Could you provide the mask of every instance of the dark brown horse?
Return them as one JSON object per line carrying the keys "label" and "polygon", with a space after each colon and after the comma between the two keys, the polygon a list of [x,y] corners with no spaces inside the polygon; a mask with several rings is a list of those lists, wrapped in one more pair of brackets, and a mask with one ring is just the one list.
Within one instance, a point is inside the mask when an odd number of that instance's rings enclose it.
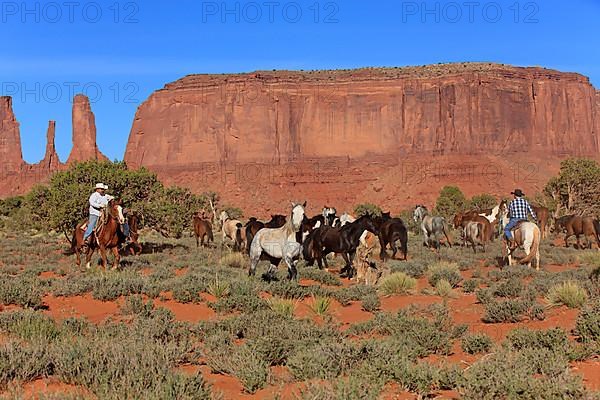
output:
{"label": "dark brown horse", "polygon": [[134,256],[138,254],[141,254],[143,249],[139,241],[138,225],[139,219],[136,213],[123,209],[123,214],[125,217],[129,226],[129,237],[130,241],[128,245],[126,246],[126,250],[129,250],[130,254]]}
{"label": "dark brown horse", "polygon": [[548,208],[540,206],[532,205],[532,208],[536,215],[538,223],[541,233],[541,238],[544,239],[547,235],[550,227],[549,223],[550,213]]}
{"label": "dark brown horse", "polygon": [[197,247],[201,245],[204,247],[208,247],[209,243],[214,241],[212,226],[208,219],[204,219],[200,214],[196,213],[193,218],[193,223],[194,231]]}
{"label": "dark brown horse", "polygon": [[[113,254],[114,258],[112,269],[118,268],[120,260],[119,248],[124,243],[126,239],[121,230],[119,225],[125,221],[122,213],[122,209],[118,201],[110,200],[107,206],[103,211],[103,215],[99,219],[92,235],[91,243],[86,252],[86,268],[90,269],[91,263],[91,258],[96,249],[99,249],[102,260],[102,266],[106,270],[107,262],[107,256],[106,251],[111,250]],[[84,230],[82,228],[85,222],[78,224],[73,233],[70,252],[64,254],[71,254],[75,253],[77,257],[77,266],[80,267],[81,261],[80,255],[82,251]]]}
{"label": "dark brown horse", "polygon": [[379,232],[378,236],[380,243],[381,250],[380,255],[381,260],[385,261],[387,257],[387,252],[386,250],[388,243],[392,250],[392,259],[394,259],[398,250],[396,242],[400,240],[400,247],[403,254],[403,260],[407,260],[407,250],[408,236],[406,227],[401,218],[392,218],[389,211],[382,214]]}
{"label": "dark brown horse", "polygon": [[362,234],[366,230],[376,235],[379,233],[377,222],[369,214],[365,214],[353,222],[338,228],[327,225],[323,225],[317,229],[314,238],[314,247],[315,257],[321,270],[323,262],[327,265],[326,257],[329,253],[334,252],[342,255],[345,262],[345,266],[340,272],[341,275],[350,278],[354,275],[352,264]]}
{"label": "dark brown horse", "polygon": [[249,254],[252,241],[254,237],[259,230],[263,228],[279,228],[285,225],[286,221],[286,217],[283,215],[276,214],[271,216],[271,220],[266,223],[258,220],[254,217],[251,217],[245,226],[246,246],[246,250],[248,254]]}
{"label": "dark brown horse", "polygon": [[577,248],[581,249],[580,235],[584,235],[586,239],[586,248],[592,248],[592,237],[595,241],[600,249],[600,223],[592,217],[585,217],[574,215],[566,215],[555,220],[554,228],[553,231],[558,232],[565,232],[565,247],[568,247],[568,239],[575,234],[577,241]]}

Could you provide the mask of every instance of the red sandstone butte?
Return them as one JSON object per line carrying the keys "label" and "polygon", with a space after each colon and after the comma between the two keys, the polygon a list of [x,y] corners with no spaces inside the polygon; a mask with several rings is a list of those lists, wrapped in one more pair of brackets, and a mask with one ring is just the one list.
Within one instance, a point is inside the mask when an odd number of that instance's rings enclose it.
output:
{"label": "red sandstone butte", "polygon": [[[8,97],[0,97],[0,196],[9,196],[26,193],[31,187],[38,183],[46,182],[51,174],[67,167],[61,163],[55,149],[55,121],[49,121],[46,137],[47,138],[46,151],[44,157],[40,162],[33,164],[28,164],[22,159],[22,155],[19,126],[12,109],[12,99]],[[108,159],[98,150],[96,143],[96,133],[95,122],[88,98],[82,95],[76,95],[73,104],[73,147],[68,162],[94,160],[104,160]]]}
{"label": "red sandstone butte", "polygon": [[191,75],[169,84],[152,94],[137,110],[124,158],[130,167],[145,166],[156,172],[163,181],[190,187],[196,191],[217,190],[226,202],[241,206],[250,212],[283,211],[289,199],[313,199],[315,210],[325,202],[348,208],[359,202],[375,201],[392,208],[423,201],[433,201],[441,186],[452,183],[463,187],[467,194],[482,192],[505,194],[517,184],[530,192],[541,191],[548,177],[557,171],[559,160],[568,156],[599,156],[600,95],[585,76],[540,68],[525,68],[483,63],[462,63],[415,67],[301,72],[287,71],[260,71],[248,74]]}
{"label": "red sandstone butte", "polygon": [[92,111],[88,97],[81,94],[74,96],[72,111],[73,141],[73,146],[66,164],[84,160],[108,160],[99,150],[96,143],[96,134],[95,117]]}

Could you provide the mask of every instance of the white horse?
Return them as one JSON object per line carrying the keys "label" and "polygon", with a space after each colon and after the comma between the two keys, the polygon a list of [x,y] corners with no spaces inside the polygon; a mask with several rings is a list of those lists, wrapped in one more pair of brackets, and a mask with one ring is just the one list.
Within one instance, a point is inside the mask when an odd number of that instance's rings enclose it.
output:
{"label": "white horse", "polygon": [[427,209],[424,205],[417,205],[413,213],[413,217],[415,222],[420,225],[423,236],[423,246],[430,247],[432,243],[436,248],[438,243],[437,234],[443,234],[447,241],[449,247],[451,247],[451,240],[447,232],[448,231],[445,219],[439,216],[430,216]]}
{"label": "white horse", "polygon": [[287,265],[289,280],[297,279],[297,271],[296,267],[298,256],[300,255],[302,247],[296,240],[296,234],[300,229],[305,213],[306,202],[303,204],[292,203],[291,215],[288,219],[285,225],[279,228],[263,228],[257,232],[252,241],[250,249],[250,263],[249,276],[255,275],[257,263],[262,259],[270,260],[270,266],[265,276],[268,279],[272,279],[282,258]]}
{"label": "white horse", "polygon": [[337,211],[334,207],[324,206],[322,210],[322,215],[324,219],[324,224],[326,225],[333,226],[333,223],[336,219],[336,215]]}
{"label": "white horse", "polygon": [[[535,259],[536,268],[539,272],[540,264],[540,253],[539,249],[541,237],[541,232],[537,224],[527,221],[523,221],[517,225],[516,229],[512,231],[514,239],[518,246],[524,249],[526,256],[520,260],[520,264],[526,264],[530,267],[532,267],[532,261]],[[513,265],[513,259],[512,254],[516,249],[511,250],[505,237],[504,236],[503,245],[503,253],[508,259],[508,264],[509,266]],[[500,211],[501,219],[501,224],[504,228],[509,221],[508,212],[508,208],[505,201],[501,206]]]}

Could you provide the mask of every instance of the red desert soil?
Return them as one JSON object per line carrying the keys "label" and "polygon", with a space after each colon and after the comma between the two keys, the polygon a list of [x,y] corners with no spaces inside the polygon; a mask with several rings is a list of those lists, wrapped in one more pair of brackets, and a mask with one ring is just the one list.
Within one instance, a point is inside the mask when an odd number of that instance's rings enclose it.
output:
{"label": "red desert soil", "polygon": [[575,362],[571,363],[573,372],[582,375],[585,386],[589,389],[596,391],[600,391],[600,358],[598,356],[594,359],[581,362]]}
{"label": "red desert soil", "polygon": [[171,300],[162,300],[156,299],[154,303],[156,307],[163,307],[173,312],[176,320],[194,323],[205,320],[216,319],[216,312],[203,303],[197,303],[199,304],[189,303],[184,304]]}
{"label": "red desert soil", "polygon": [[[28,400],[43,398],[50,396],[56,396],[57,399],[61,395],[80,396],[86,399],[95,399],[96,397],[83,387],[67,384],[60,381],[54,378],[43,378],[23,384],[19,393],[19,399]],[[0,395],[0,399],[9,398],[10,392]]]}
{"label": "red desert soil", "polygon": [[54,318],[60,320],[75,316],[82,316],[86,318],[91,322],[95,323],[99,323],[111,316],[117,315],[119,311],[119,303],[112,301],[106,302],[94,299],[90,293],[83,296],[61,297],[56,297],[52,295],[46,295],[43,299],[44,304],[49,308],[44,312]]}

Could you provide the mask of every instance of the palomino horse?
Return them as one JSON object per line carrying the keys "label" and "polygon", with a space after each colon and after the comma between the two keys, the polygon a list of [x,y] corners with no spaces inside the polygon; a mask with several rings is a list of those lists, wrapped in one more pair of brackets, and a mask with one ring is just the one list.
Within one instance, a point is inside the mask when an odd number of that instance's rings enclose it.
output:
{"label": "palomino horse", "polygon": [[265,228],[278,228],[282,226],[286,223],[286,216],[277,214],[275,215],[271,215],[271,220],[266,223],[261,222],[263,221],[258,221],[255,217],[251,217],[245,226],[246,246],[246,250],[249,255],[250,246],[255,235],[260,229]]}
{"label": "palomino horse", "polygon": [[324,224],[329,226],[333,226],[333,223],[336,218],[336,215],[337,211],[334,207],[324,206],[322,210],[322,215],[324,219]]}
{"label": "palomino horse", "polygon": [[[125,242],[125,237],[118,226],[125,222],[122,212],[122,207],[113,198],[103,211],[103,215],[98,221],[95,229],[92,235],[91,243],[87,250],[86,257],[86,268],[90,269],[91,263],[91,258],[96,249],[99,249],[102,260],[102,266],[106,270],[107,262],[106,250],[109,249],[112,251],[114,258],[112,269],[116,269],[119,265],[120,260],[119,249],[120,245]],[[80,267],[81,261],[80,255],[84,243],[83,238],[84,231],[81,227],[86,223],[84,222],[77,225],[73,234],[71,242],[71,248],[70,252],[64,254],[71,254],[75,253],[77,257],[77,266]]]}
{"label": "palomino horse", "polygon": [[264,276],[269,280],[273,279],[280,261],[284,259],[288,269],[288,279],[297,279],[297,271],[296,269],[297,259],[300,254],[302,246],[296,239],[296,234],[300,229],[305,213],[306,202],[303,204],[292,203],[290,217],[284,226],[277,228],[263,228],[256,233],[250,247],[250,264],[249,275],[254,275],[256,271],[256,266],[261,259],[269,260],[270,266],[267,272]]}
{"label": "palomino horse", "polygon": [[219,219],[221,224],[222,240],[222,245],[226,245],[226,238],[229,238],[233,243],[233,250],[235,251],[241,249],[242,243],[240,242],[241,238],[239,232],[243,226],[241,222],[236,219],[232,219],[226,211],[222,211]]}
{"label": "palomino horse", "polygon": [[568,247],[568,239],[575,234],[577,242],[577,248],[581,249],[580,235],[584,236],[586,240],[586,248],[592,249],[592,240],[595,240],[600,249],[600,225],[597,220],[591,217],[584,217],[573,215],[567,215],[556,219],[554,224],[553,231],[560,232],[565,232],[565,247]]}
{"label": "palomino horse", "polygon": [[406,227],[401,218],[392,218],[389,211],[384,213],[382,213],[380,231],[378,236],[380,244],[380,258],[383,262],[387,257],[387,252],[386,250],[388,243],[392,250],[392,259],[394,259],[398,250],[395,242],[400,241],[400,248],[403,254],[403,260],[407,260],[407,251],[408,235]]}
{"label": "palomino horse", "polygon": [[[527,221],[522,221],[512,230],[513,236],[518,246],[523,248],[526,254],[524,258],[520,260],[520,264],[526,264],[530,267],[532,267],[532,262],[535,258],[536,270],[539,270],[540,266],[540,252],[539,250],[541,238],[541,233],[539,227],[534,223]],[[503,236],[503,253],[508,259],[508,266],[513,265],[512,254],[516,249],[511,250],[507,238]],[[503,228],[509,221],[508,214],[508,208],[505,201],[503,205],[501,202],[500,220]]]}
{"label": "palomino horse", "polygon": [[365,214],[353,222],[338,228],[327,226],[320,227],[314,237],[314,244],[315,258],[317,261],[320,269],[322,269],[323,261],[327,267],[326,257],[329,253],[334,252],[342,255],[345,262],[345,266],[340,272],[341,276],[345,274],[350,278],[354,275],[352,264],[361,237],[366,230],[376,235],[379,233],[378,227],[371,216],[369,214]]}
{"label": "palomino horse", "polygon": [[209,243],[214,240],[213,234],[212,225],[209,220],[203,218],[204,214],[195,214],[193,218],[193,223],[194,231],[197,247],[201,245],[204,247],[208,247]]}
{"label": "palomino horse", "polygon": [[451,247],[451,241],[449,237],[446,222],[444,218],[439,216],[430,216],[427,209],[424,205],[417,205],[413,213],[413,217],[416,223],[420,225],[423,236],[423,245],[427,247],[433,245],[434,249],[438,247],[439,243],[437,236],[441,234],[445,236],[449,247]]}

